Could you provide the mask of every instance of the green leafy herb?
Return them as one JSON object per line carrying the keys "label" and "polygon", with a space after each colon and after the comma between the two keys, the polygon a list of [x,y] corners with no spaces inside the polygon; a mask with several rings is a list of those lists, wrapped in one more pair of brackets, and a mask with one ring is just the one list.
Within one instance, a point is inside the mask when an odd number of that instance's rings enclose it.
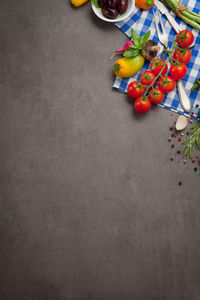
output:
{"label": "green leafy herb", "polygon": [[128,47],[131,49],[136,49],[134,50],[138,49],[138,46],[135,44]]}
{"label": "green leafy herb", "polygon": [[200,121],[198,121],[197,124],[196,124],[191,128],[191,132],[189,137],[183,142],[184,148],[184,155],[187,157],[191,158],[192,156],[192,149],[195,145],[196,150],[200,151]]}
{"label": "green leafy herb", "polygon": [[142,50],[144,45],[148,40],[150,35],[150,31],[146,33],[142,36],[140,36],[132,29],[131,28],[131,33],[132,37],[133,45],[127,48],[127,49],[123,54],[123,56],[128,57],[134,57],[140,54]]}
{"label": "green leafy herb", "polygon": [[123,54],[124,57],[137,57],[135,56],[139,55],[140,51],[137,49],[133,49],[129,47],[128,48]]}
{"label": "green leafy herb", "polygon": [[142,36],[141,35],[140,42],[141,46],[143,47],[143,46],[148,40],[150,36],[150,31],[149,31],[146,33]]}
{"label": "green leafy herb", "polygon": [[132,28],[131,30],[132,40],[133,42],[140,39],[140,37]]}
{"label": "green leafy herb", "polygon": [[191,90],[200,89],[200,79],[197,79],[194,84],[192,88],[191,89]]}
{"label": "green leafy herb", "polygon": [[99,0],[92,0],[92,4],[97,8],[99,8],[100,7],[98,1]]}

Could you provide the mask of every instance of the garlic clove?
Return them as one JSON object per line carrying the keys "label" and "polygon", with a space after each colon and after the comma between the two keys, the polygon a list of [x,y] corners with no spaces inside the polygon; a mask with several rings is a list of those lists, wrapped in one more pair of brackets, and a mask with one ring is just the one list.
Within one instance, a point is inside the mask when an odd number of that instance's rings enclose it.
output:
{"label": "garlic clove", "polygon": [[180,116],[179,116],[176,122],[175,127],[177,131],[184,130],[182,129],[186,128],[188,122],[186,117],[182,115]]}

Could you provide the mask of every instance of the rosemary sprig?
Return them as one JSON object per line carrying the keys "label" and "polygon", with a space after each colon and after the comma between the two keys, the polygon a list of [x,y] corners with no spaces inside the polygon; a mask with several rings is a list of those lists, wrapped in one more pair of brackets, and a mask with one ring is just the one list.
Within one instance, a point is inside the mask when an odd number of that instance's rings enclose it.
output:
{"label": "rosemary sprig", "polygon": [[189,137],[183,142],[184,148],[183,147],[184,155],[185,156],[191,158],[192,158],[192,149],[195,145],[195,147],[199,152],[200,150],[200,121],[199,121],[191,128],[191,132]]}

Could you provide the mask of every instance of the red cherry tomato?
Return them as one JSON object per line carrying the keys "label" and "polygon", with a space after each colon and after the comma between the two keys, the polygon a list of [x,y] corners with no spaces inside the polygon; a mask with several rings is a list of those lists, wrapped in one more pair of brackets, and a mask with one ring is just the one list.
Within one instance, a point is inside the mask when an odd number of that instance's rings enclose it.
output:
{"label": "red cherry tomato", "polygon": [[183,30],[179,32],[176,37],[177,39],[177,44],[182,48],[186,48],[190,46],[190,44],[191,46],[194,40],[194,37],[191,31],[187,30]]}
{"label": "red cherry tomato", "polygon": [[175,79],[176,80],[180,80],[184,78],[186,76],[187,72],[187,68],[185,64],[183,63],[181,63],[177,65],[171,65],[170,69],[169,73],[170,72],[171,77]]}
{"label": "red cherry tomato", "polygon": [[128,86],[128,89],[127,89],[129,97],[133,98],[137,98],[143,95],[145,91],[145,89],[140,82],[136,81],[131,82]]}
{"label": "red cherry tomato", "polygon": [[151,89],[148,96],[152,103],[157,104],[163,101],[164,97],[164,93],[159,89],[157,88],[153,88],[155,89]]}
{"label": "red cherry tomato", "polygon": [[169,76],[165,75],[164,76],[159,78],[158,82],[158,86],[160,90],[164,93],[168,93],[172,91],[175,87],[175,80]]}
{"label": "red cherry tomato", "polygon": [[188,49],[181,49],[181,50],[177,48],[174,52],[173,57],[176,61],[183,62],[183,63],[188,64],[190,62],[192,55],[191,56],[191,51]]}
{"label": "red cherry tomato", "polygon": [[149,86],[152,84],[155,78],[156,77],[154,73],[150,71],[145,71],[141,74],[140,79],[140,83],[141,81],[142,85]]}
{"label": "red cherry tomato", "polygon": [[[156,58],[151,62],[150,67],[151,71],[156,75],[158,75],[161,71],[165,63],[166,62],[162,59],[160,58]],[[162,73],[163,76],[167,71],[168,69],[168,66],[166,65],[163,70]]]}
{"label": "red cherry tomato", "polygon": [[146,97],[140,97],[136,99],[134,103],[134,107],[136,111],[137,112],[142,114],[146,113],[150,110],[151,106],[151,101]]}

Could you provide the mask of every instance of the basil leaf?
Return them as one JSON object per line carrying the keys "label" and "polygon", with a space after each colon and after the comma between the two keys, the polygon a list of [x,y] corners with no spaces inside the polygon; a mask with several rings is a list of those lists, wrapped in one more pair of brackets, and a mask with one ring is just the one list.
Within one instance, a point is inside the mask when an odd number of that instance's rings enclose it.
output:
{"label": "basil leaf", "polygon": [[128,48],[133,49],[138,49],[138,46],[134,44],[134,45],[128,47]]}
{"label": "basil leaf", "polygon": [[143,46],[143,43],[140,41],[136,41],[135,44],[137,47],[137,49],[142,50]]}
{"label": "basil leaf", "polygon": [[141,44],[140,40],[134,40],[134,46],[138,49],[142,50]]}
{"label": "basil leaf", "polygon": [[99,0],[92,0],[92,4],[97,8],[99,8],[100,7],[98,1]]}
{"label": "basil leaf", "polygon": [[123,54],[124,57],[137,57],[135,56],[139,55],[140,51],[137,49],[131,49],[129,46],[127,49]]}
{"label": "basil leaf", "polygon": [[132,40],[135,44],[135,41],[139,41],[140,40],[140,36],[133,30],[135,29],[131,29]]}
{"label": "basil leaf", "polygon": [[144,44],[148,41],[150,35],[150,31],[149,31],[146,33],[141,37],[140,38],[140,43],[143,48]]}

